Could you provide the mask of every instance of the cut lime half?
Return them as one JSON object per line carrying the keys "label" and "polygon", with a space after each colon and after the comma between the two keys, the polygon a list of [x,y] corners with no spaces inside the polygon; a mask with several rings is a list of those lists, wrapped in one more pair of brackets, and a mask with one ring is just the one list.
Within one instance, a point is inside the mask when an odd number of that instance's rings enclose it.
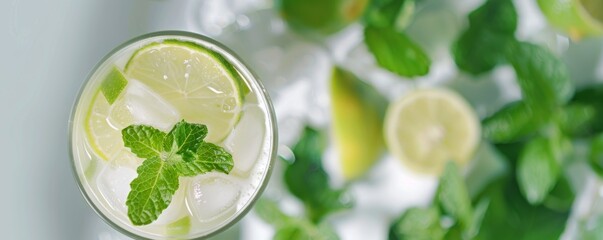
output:
{"label": "cut lime half", "polygon": [[186,121],[204,124],[208,126],[208,135],[206,139],[211,142],[218,142],[222,140],[230,133],[240,116],[242,101],[242,91],[240,91],[241,80],[235,69],[219,55],[205,48],[193,43],[176,40],[166,40],[159,43],[152,43],[135,52],[126,65],[125,73],[130,78],[135,79],[146,85],[165,100],[175,107]]}
{"label": "cut lime half", "polygon": [[603,35],[603,1],[599,0],[538,0],[538,4],[543,13],[546,17],[550,24],[565,32],[573,39],[578,40],[587,36],[598,36]]}
{"label": "cut lime half", "polygon": [[430,174],[440,174],[448,161],[454,161],[461,166],[466,164],[471,158],[479,142],[480,136],[480,125],[475,113],[465,100],[457,94],[449,90],[443,89],[430,89],[426,90],[418,90],[410,93],[390,105],[386,114],[385,131],[386,143],[391,153],[402,161],[408,167],[418,172]]}

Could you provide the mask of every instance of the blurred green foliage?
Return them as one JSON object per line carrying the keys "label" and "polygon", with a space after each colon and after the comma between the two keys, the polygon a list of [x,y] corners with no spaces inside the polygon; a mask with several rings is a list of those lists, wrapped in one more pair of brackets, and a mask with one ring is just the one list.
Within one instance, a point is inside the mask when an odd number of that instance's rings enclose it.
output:
{"label": "blurred green foliage", "polygon": [[356,21],[362,16],[370,0],[277,0],[276,4],[279,9],[282,16],[287,22],[291,26],[303,32],[314,32],[326,35],[336,32]]}
{"label": "blurred green foliage", "polygon": [[306,127],[300,139],[293,149],[295,159],[293,163],[286,167],[284,178],[287,188],[290,192],[304,203],[305,208],[308,218],[312,221],[317,223],[326,215],[331,212],[351,207],[351,203],[344,200],[345,189],[333,189],[329,184],[329,177],[322,167],[322,154],[326,145],[326,138],[321,133],[314,129]]}
{"label": "blurred green foliage", "polygon": [[[504,168],[470,196],[460,170],[453,164],[449,164],[441,178],[433,205],[421,208],[410,208],[391,224],[389,239],[558,239],[564,230],[575,196],[565,169],[575,141],[585,141],[589,146],[588,162],[594,171],[603,177],[603,85],[591,85],[576,91],[564,62],[546,47],[517,40],[515,36],[518,24],[518,15],[512,0],[487,0],[467,16],[468,24],[451,46],[451,52],[458,69],[471,75],[484,74],[501,65],[508,64],[514,69],[523,98],[507,105],[483,120],[483,133],[486,140],[494,144],[496,155],[500,155]],[[317,33],[328,36],[354,23],[362,24],[364,29],[364,43],[380,67],[405,78],[412,78],[427,75],[431,67],[431,57],[404,31],[416,8],[420,7],[421,1],[405,0],[278,0],[278,6],[284,19],[295,29],[307,34]],[[321,220],[332,212],[350,207],[342,198],[345,190],[329,187],[328,177],[321,164],[321,154],[325,148],[323,138],[314,130],[306,128],[301,140],[294,148],[295,162],[286,168],[285,179],[289,191],[304,203],[311,229],[303,224],[280,227],[277,236],[298,239],[313,239],[310,235],[321,231]],[[603,224],[583,225],[585,239],[598,239]]]}
{"label": "blurred green foliage", "polygon": [[469,22],[469,27],[462,33],[453,46],[452,50],[455,61],[458,67],[462,70],[475,75],[483,73],[491,70],[500,63],[505,62],[505,53],[508,45],[515,40],[514,35],[517,25],[517,13],[511,0],[489,0],[484,4],[469,14],[468,18]]}
{"label": "blurred green foliage", "polygon": [[422,76],[428,74],[431,63],[430,58],[424,53],[422,49],[407,36],[403,33],[397,31],[391,27],[380,27],[366,26],[364,33],[365,43],[376,59],[378,64],[382,67],[401,76],[408,77]]}

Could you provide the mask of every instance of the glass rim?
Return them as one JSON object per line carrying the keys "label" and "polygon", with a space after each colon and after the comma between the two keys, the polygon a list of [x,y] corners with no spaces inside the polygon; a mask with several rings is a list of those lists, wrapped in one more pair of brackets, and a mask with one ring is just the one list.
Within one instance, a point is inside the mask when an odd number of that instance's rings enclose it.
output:
{"label": "glass rim", "polygon": [[[264,85],[257,76],[239,56],[232,50],[218,41],[206,36],[200,34],[187,31],[177,30],[166,30],[148,33],[134,37],[120,44],[102,57],[94,66],[80,86],[71,109],[68,125],[69,160],[74,178],[79,190],[86,202],[102,220],[114,229],[127,236],[136,239],[147,239],[123,228],[106,216],[92,200],[87,192],[80,178],[75,161],[73,142],[74,128],[74,121],[77,107],[81,100],[82,95],[88,83],[99,68],[111,57],[116,53],[132,44],[152,37],[171,36],[192,38],[204,42],[210,43],[229,56],[222,56],[239,71],[244,71],[240,74],[248,81],[253,81],[257,86],[261,96],[266,104],[267,115],[270,122],[269,126],[272,128],[272,140],[270,143],[271,148],[269,155],[265,173],[262,178],[260,186],[256,190],[254,196],[249,199],[243,209],[234,217],[220,227],[204,235],[189,239],[205,239],[213,236],[228,229],[237,223],[252,209],[256,202],[261,196],[269,182],[274,165],[278,150],[278,129],[273,104]],[[236,61],[234,64],[232,60]]]}

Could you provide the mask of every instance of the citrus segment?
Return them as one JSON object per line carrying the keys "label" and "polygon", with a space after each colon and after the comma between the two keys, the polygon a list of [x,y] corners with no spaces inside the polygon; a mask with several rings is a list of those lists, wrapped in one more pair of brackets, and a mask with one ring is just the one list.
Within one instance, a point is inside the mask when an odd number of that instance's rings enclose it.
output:
{"label": "citrus segment", "polygon": [[369,85],[363,82],[351,73],[339,68],[334,68],[331,80],[331,98],[333,122],[336,148],[337,148],[340,156],[340,162],[343,176],[347,179],[353,179],[362,176],[379,158],[384,148],[382,131],[383,125],[383,119],[387,105],[387,100]]}
{"label": "citrus segment", "polygon": [[464,99],[455,93],[444,89],[430,89],[428,90],[418,90],[407,95],[391,105],[386,115],[385,129],[386,142],[391,153],[409,167],[419,172],[431,174],[440,174],[448,160],[452,160],[463,166],[469,161],[479,142],[480,130],[479,122],[473,110]]}

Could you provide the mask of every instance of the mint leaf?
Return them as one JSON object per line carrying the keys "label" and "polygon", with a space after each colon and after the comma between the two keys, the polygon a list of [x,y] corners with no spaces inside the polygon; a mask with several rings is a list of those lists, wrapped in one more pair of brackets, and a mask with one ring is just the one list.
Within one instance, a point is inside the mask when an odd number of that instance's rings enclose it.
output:
{"label": "mint leaf", "polygon": [[538,138],[529,142],[521,154],[517,168],[517,180],[522,193],[531,204],[536,205],[543,202],[555,185],[559,176],[560,166],[560,162],[555,153],[555,149],[552,148],[552,143],[550,139]]}
{"label": "mint leaf", "polygon": [[306,127],[301,138],[298,143],[294,146],[293,151],[295,157],[295,161],[286,167],[284,179],[286,186],[290,192],[304,203],[305,209],[308,216],[313,222],[318,222],[327,214],[334,211],[351,207],[350,203],[344,200],[345,192],[343,189],[334,189],[329,184],[329,177],[322,167],[322,153],[326,144],[325,138],[317,131],[311,128]]}
{"label": "mint leaf", "polygon": [[570,136],[583,136],[589,134],[591,131],[591,125],[596,122],[597,111],[595,107],[590,105],[577,103],[572,103],[565,106],[560,113],[558,121],[559,126],[564,133]]}
{"label": "mint leaf", "polygon": [[581,89],[576,92],[569,105],[578,104],[585,107],[592,108],[594,111],[594,116],[592,120],[588,122],[581,126],[582,131],[578,133],[580,137],[588,137],[596,134],[603,131],[603,101],[600,100],[603,99],[603,84],[595,84],[585,88]]}
{"label": "mint leaf", "polygon": [[535,206],[528,203],[522,195],[515,179],[512,175],[515,172],[509,172],[509,176],[502,178],[487,188],[476,201],[479,202],[485,200],[489,201],[488,209],[485,215],[478,234],[474,239],[516,239],[535,240],[546,239],[559,239],[565,228],[569,214],[569,211],[561,211],[552,210],[542,205]]}
{"label": "mint leaf", "polygon": [[364,21],[367,25],[379,27],[390,27],[396,29],[404,27],[407,23],[414,10],[414,0],[374,0],[370,2],[364,15]]}
{"label": "mint leaf", "polygon": [[450,227],[451,228],[446,229],[447,231],[443,239],[448,240],[464,240],[463,235],[463,229],[464,227],[459,224],[456,224]]}
{"label": "mint leaf", "polygon": [[508,46],[514,39],[514,35],[517,25],[517,14],[514,6],[511,0],[490,0],[469,14],[469,28],[461,34],[459,38],[454,44],[452,50],[456,64],[462,70],[475,75],[483,73],[491,70],[498,64],[504,62],[505,58],[505,51]]}
{"label": "mint leaf", "polygon": [[324,223],[318,224],[320,225],[315,225],[304,219],[299,219],[299,220],[287,222],[287,224],[277,230],[273,239],[276,240],[304,239],[313,240],[338,240],[339,238],[334,231],[330,226]]}
{"label": "mint leaf", "polygon": [[128,207],[128,216],[132,223],[137,226],[149,224],[158,218],[162,211],[166,209],[170,203],[173,195],[179,187],[178,174],[172,166],[158,157],[153,157],[144,161],[141,166],[137,169],[138,176],[130,183],[131,190],[127,198],[126,204]]}
{"label": "mint leaf", "polygon": [[195,157],[188,161],[181,161],[176,164],[179,173],[184,176],[194,176],[212,171],[217,171],[228,174],[232,170],[234,163],[231,154],[221,147],[211,143],[201,142],[198,148],[197,153],[193,155]]}
{"label": "mint leaf", "polygon": [[283,213],[279,208],[276,202],[265,198],[260,198],[257,202],[254,207],[255,213],[264,221],[277,227],[284,225],[291,220],[291,217]]}
{"label": "mint leaf", "polygon": [[163,142],[166,134],[157,129],[150,126],[142,125],[132,125],[127,127],[122,130],[122,138],[126,147],[130,148],[131,152],[140,158],[146,158],[159,157],[163,149]]}
{"label": "mint leaf", "polygon": [[485,137],[495,143],[507,143],[519,140],[537,132],[545,119],[539,118],[531,107],[521,100],[507,105],[497,112],[483,121],[483,133]]}
{"label": "mint leaf", "polygon": [[479,232],[490,204],[490,200],[488,199],[482,199],[477,205],[473,214],[471,223],[467,229],[465,234],[467,239],[473,239],[477,236]]}
{"label": "mint leaf", "polygon": [[593,139],[590,146],[590,151],[588,159],[589,159],[589,163],[591,167],[599,176],[603,176],[603,134],[600,134],[594,138]]}
{"label": "mint leaf", "polygon": [[259,217],[264,221],[274,226],[276,230],[275,236],[272,239],[305,239],[328,240],[334,240],[339,239],[331,227],[324,223],[316,225],[304,218],[294,218],[282,212],[279,208],[276,202],[262,197],[256,204],[254,208]]}
{"label": "mint leaf", "polygon": [[550,209],[560,212],[569,212],[571,209],[574,202],[575,196],[574,190],[566,177],[561,176],[557,182],[555,186],[548,195],[543,202],[543,205]]}
{"label": "mint leaf", "polygon": [[[165,149],[169,151],[172,146],[170,145],[174,144],[177,148],[175,152],[182,155],[183,153],[193,151],[191,152],[196,152],[199,146],[209,131],[205,125],[201,124],[188,123],[183,120],[176,124],[168,134],[166,142]],[[191,155],[186,155],[185,161]]]}
{"label": "mint leaf", "polygon": [[420,240],[437,240],[444,239],[445,231],[440,224],[440,213],[437,208],[433,207],[428,208],[409,208],[399,219],[394,222],[390,228],[389,235],[389,240],[403,240],[407,239]]}
{"label": "mint leaf", "polygon": [[473,212],[469,195],[464,181],[455,163],[449,160],[440,179],[440,183],[437,194],[439,204],[442,208],[444,213],[448,214],[460,222],[463,227],[467,227],[470,226]]}
{"label": "mint leaf", "polygon": [[427,74],[431,65],[431,61],[421,48],[408,37],[404,33],[398,32],[394,29],[390,27],[382,27],[366,26],[364,33],[365,43],[372,54],[374,55],[377,62],[380,66],[392,72],[404,77],[411,77],[422,76]]}
{"label": "mint leaf", "polygon": [[557,107],[567,102],[572,96],[574,92],[574,88],[568,74],[566,67],[561,60],[556,57],[549,51],[540,46],[529,43],[517,42],[510,47],[507,53],[507,58],[515,70],[525,103],[531,108],[536,111],[539,117],[546,118],[556,111]]}

